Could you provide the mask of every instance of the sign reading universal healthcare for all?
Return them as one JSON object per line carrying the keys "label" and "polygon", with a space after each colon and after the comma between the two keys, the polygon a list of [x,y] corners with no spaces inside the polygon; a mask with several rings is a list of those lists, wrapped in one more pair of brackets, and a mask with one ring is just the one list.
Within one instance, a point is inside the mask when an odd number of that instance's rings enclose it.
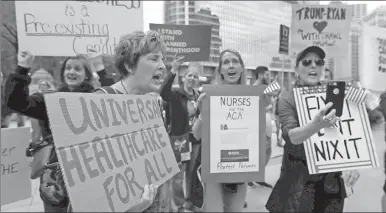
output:
{"label": "sign reading universal healthcare for all", "polygon": [[309,46],[318,46],[325,50],[326,50],[328,57],[342,56],[346,56],[348,53],[350,23],[352,18],[352,8],[344,5],[304,5],[296,4],[292,6],[291,45],[292,54],[297,55],[299,51]]}
{"label": "sign reading universal healthcare for all", "polygon": [[208,25],[180,25],[158,24],[150,24],[150,30],[159,32],[163,38],[167,46],[168,55],[173,56],[177,53],[178,55],[185,56],[185,60],[190,62],[195,61],[209,61],[210,52],[211,34],[211,30],[212,26]]}
{"label": "sign reading universal healthcare for all", "polygon": [[164,126],[158,101],[154,96],[142,96],[128,95],[124,96],[93,94],[57,93],[47,95],[45,99],[58,157],[74,212],[125,212],[138,203],[142,195],[144,185],[149,184],[161,185],[176,174],[179,169],[170,144],[169,137]]}
{"label": "sign reading universal healthcare for all", "polygon": [[[136,30],[143,30],[143,2],[139,0],[119,1],[121,0],[101,1],[78,0],[74,1],[15,1],[17,26],[19,47],[30,51],[39,56],[72,56],[86,53],[91,49],[96,50],[104,54],[113,55],[116,44],[118,45],[120,36],[126,33],[130,33]],[[128,21],[131,24],[121,24]]]}
{"label": "sign reading universal healthcare for all", "polygon": [[[343,113],[340,119],[337,123],[334,128],[326,128],[310,137],[304,144],[307,159],[308,169],[310,174],[315,174],[332,172],[348,170],[378,167],[379,163],[376,152],[370,124],[364,101],[366,95],[364,90],[347,86],[343,109]],[[297,110],[299,117],[300,126],[304,126],[312,120],[320,109],[326,105],[325,87],[320,86],[316,87],[311,87],[295,88],[294,91]]]}

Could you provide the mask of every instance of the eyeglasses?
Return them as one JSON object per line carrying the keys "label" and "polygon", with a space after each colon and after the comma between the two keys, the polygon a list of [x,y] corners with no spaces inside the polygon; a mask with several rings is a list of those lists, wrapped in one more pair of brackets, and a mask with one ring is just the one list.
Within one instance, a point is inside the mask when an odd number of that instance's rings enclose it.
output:
{"label": "eyeglasses", "polygon": [[302,65],[306,67],[310,66],[312,63],[312,61],[314,61],[316,66],[323,66],[324,64],[324,60],[320,59],[318,60],[304,60],[302,61]]}

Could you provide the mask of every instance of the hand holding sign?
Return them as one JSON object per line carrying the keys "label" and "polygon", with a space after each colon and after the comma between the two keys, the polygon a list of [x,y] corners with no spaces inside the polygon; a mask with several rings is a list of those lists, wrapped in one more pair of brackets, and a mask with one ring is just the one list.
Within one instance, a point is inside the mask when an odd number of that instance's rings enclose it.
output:
{"label": "hand holding sign", "polygon": [[206,96],[206,93],[201,93],[198,99],[197,98],[197,102],[200,113],[202,113],[202,105],[203,101]]}
{"label": "hand holding sign", "polygon": [[157,194],[158,188],[158,186],[152,184],[150,185],[145,185],[143,194],[141,200],[141,205],[142,203],[145,208],[143,209],[146,209],[151,206],[151,205],[154,201],[155,198]]}
{"label": "hand holding sign", "polygon": [[343,171],[342,173],[342,177],[344,181],[347,185],[353,187],[356,182],[359,178],[360,177],[360,173],[356,170],[352,170],[348,171]]}
{"label": "hand holding sign", "polygon": [[326,116],[325,114],[333,105],[330,101],[325,107],[320,110],[319,111],[312,121],[312,123],[316,126],[318,130],[328,127],[330,127],[334,126],[338,119],[335,114],[335,109],[331,110]]}
{"label": "hand holding sign", "polygon": [[29,68],[31,67],[34,60],[34,55],[32,55],[32,53],[28,51],[24,50],[22,51],[20,51],[18,55],[18,65],[25,68]]}
{"label": "hand holding sign", "polygon": [[100,52],[99,54],[95,49],[88,49],[89,53],[85,54],[80,54],[85,58],[86,58],[90,66],[92,72],[97,72],[102,70],[105,68],[103,62],[103,56]]}
{"label": "hand holding sign", "polygon": [[176,74],[180,67],[184,61],[184,58],[186,57],[182,56],[177,56],[177,53],[176,53],[173,60],[172,65],[171,73],[172,72],[174,74]]}

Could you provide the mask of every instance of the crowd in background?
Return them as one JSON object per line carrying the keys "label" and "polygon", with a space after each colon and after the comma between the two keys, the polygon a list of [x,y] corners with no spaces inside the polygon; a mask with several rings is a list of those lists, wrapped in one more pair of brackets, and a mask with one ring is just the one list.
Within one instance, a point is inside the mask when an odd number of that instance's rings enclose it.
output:
{"label": "crowd in background", "polygon": [[[174,80],[184,61],[184,57],[176,56],[170,66],[164,66],[164,44],[157,32],[136,32],[122,36],[115,53],[115,64],[122,77],[118,82],[106,78],[106,72],[101,55],[95,53],[66,58],[60,70],[60,86],[56,86],[51,77],[36,81],[37,89],[32,94],[30,69],[34,59],[33,54],[27,51],[21,51],[18,56],[18,66],[14,73],[8,76],[5,86],[5,99],[7,106],[13,110],[12,114],[2,121],[2,127],[9,127],[10,120],[21,119],[25,116],[30,119],[33,132],[31,141],[26,142],[27,155],[33,157],[42,152],[48,153],[49,158],[47,163],[52,166],[42,168],[37,161],[30,178],[40,178],[40,194],[46,212],[64,212],[71,211],[70,202],[59,167],[44,100],[44,94],[55,92],[130,94],[142,95],[155,93],[160,99],[165,122],[172,144],[175,139],[185,138],[191,145],[186,155],[176,156],[181,171],[166,183],[160,186],[149,185],[145,187],[142,205],[133,207],[130,211],[159,212],[201,211],[203,206],[209,211],[232,212],[240,212],[246,206],[247,186],[259,185],[274,188],[266,206],[270,212],[310,212],[325,211],[342,212],[346,195],[342,190],[342,172],[314,175],[308,175],[303,146],[297,146],[322,128],[334,125],[337,119],[333,111],[326,116],[322,115],[330,105],[320,111],[311,124],[300,128],[292,91],[284,89],[266,96],[267,107],[266,112],[266,165],[269,162],[272,150],[272,143],[285,148],[280,178],[275,186],[262,182],[238,183],[224,183],[211,185],[211,195],[216,198],[210,207],[203,205],[197,205],[197,196],[193,190],[197,185],[201,160],[202,101],[206,95],[199,89],[202,85],[199,81],[203,68],[199,63],[188,63],[188,69],[184,74],[180,85],[173,87]],[[318,85],[333,78],[333,73],[324,69],[325,52],[318,47],[309,47],[299,54],[296,60],[295,72],[297,77],[293,87]],[[246,78],[245,67],[242,57],[237,50],[222,50],[213,85],[244,85]],[[274,80],[267,66],[259,66],[253,71],[256,79],[253,85],[269,85]],[[347,175],[353,185],[359,177],[358,172],[353,171]],[[273,122],[276,128],[276,141],[272,142]],[[386,101],[385,93],[381,100]],[[376,113],[370,108],[369,113]]]}

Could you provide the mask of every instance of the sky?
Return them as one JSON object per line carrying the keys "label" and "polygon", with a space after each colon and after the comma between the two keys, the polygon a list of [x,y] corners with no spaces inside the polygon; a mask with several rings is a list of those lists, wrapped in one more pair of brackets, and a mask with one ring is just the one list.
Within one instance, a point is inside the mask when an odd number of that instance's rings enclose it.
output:
{"label": "sky", "polygon": [[[163,11],[164,5],[164,1],[143,1],[144,7],[144,29],[145,31],[149,30],[149,23],[164,23],[164,15]],[[343,1],[341,2],[345,2],[349,4],[367,4],[367,9],[368,14],[372,12],[373,10],[382,5],[386,5],[386,1]],[[331,1],[320,1],[321,4],[327,4]]]}
{"label": "sky", "polygon": [[[373,10],[382,5],[386,5],[386,2],[384,1],[341,1],[349,4],[367,4],[367,13],[370,14]],[[321,4],[327,4],[331,1],[320,1]]]}

